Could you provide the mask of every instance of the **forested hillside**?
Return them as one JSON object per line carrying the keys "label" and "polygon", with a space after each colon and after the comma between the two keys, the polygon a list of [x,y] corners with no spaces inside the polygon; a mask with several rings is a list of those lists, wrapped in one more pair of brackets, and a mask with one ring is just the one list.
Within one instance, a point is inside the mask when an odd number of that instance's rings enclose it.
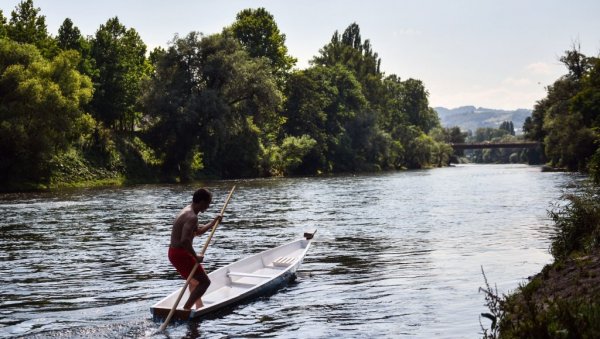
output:
{"label": "forested hillside", "polygon": [[522,134],[522,127],[526,118],[531,116],[532,111],[527,109],[507,110],[494,109],[471,106],[463,106],[453,109],[449,109],[442,107],[436,107],[434,108],[438,114],[442,126],[451,127],[458,126],[464,131],[470,131],[474,132],[479,128],[498,128],[504,122],[509,121],[514,124],[516,134]]}

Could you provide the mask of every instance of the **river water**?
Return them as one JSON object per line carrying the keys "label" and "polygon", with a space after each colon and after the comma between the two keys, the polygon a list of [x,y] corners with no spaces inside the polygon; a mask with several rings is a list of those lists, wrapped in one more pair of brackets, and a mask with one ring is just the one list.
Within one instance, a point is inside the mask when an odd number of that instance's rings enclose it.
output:
{"label": "river water", "polygon": [[[447,168],[366,175],[307,178],[286,178],[204,182],[214,192],[214,203],[200,219],[205,222],[218,213],[232,184],[238,186],[205,257],[207,272],[242,258],[300,237],[305,229],[319,229],[295,281],[271,295],[245,303],[207,320],[171,325],[165,334],[172,338],[269,337],[299,338],[364,337],[481,338],[479,314],[488,311],[484,305],[482,266],[490,283],[506,294],[551,261],[548,250],[553,227],[546,213],[579,178],[562,173],[541,173],[540,168],[521,165],[466,165]],[[53,192],[0,195],[0,337],[149,337],[162,323],[153,321],[148,308],[184,283],[166,259],[172,219],[189,200],[196,185],[147,185],[121,188],[82,189]],[[196,249],[201,249],[205,238],[195,240]]]}

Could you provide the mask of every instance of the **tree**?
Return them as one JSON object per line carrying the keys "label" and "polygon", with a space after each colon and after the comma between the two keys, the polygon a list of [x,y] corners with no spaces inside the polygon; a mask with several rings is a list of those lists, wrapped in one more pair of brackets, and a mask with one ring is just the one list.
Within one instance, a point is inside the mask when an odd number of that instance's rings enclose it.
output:
{"label": "tree", "polygon": [[282,80],[295,64],[297,59],[289,55],[287,47],[285,45],[286,36],[280,32],[273,16],[265,8],[246,9],[238,13],[236,17],[236,21],[228,28],[224,29],[224,35],[231,31],[234,36],[248,52],[251,57],[263,57],[268,58],[273,69],[273,73],[278,79]]}
{"label": "tree", "polygon": [[302,162],[294,169],[296,173],[311,174],[330,171],[327,160],[328,144],[327,140],[331,136],[327,135],[328,109],[333,103],[333,99],[337,94],[337,90],[328,80],[327,69],[322,67],[311,67],[309,69],[293,72],[287,81],[285,95],[287,99],[285,103],[284,112],[286,119],[284,126],[284,134],[296,137],[305,135],[316,141],[316,146],[303,156]]}
{"label": "tree", "polygon": [[50,172],[49,162],[55,156],[70,146],[90,124],[91,119],[82,109],[92,96],[92,85],[90,79],[76,71],[79,55],[72,51],[62,52],[51,60],[43,58],[35,46],[11,41],[0,38],[0,104],[0,155],[3,160],[0,164],[0,180],[5,184],[14,181],[24,181],[41,182],[48,180]]}
{"label": "tree", "polygon": [[32,0],[22,0],[11,13],[11,18],[7,28],[7,36],[16,42],[32,44],[36,46],[42,53],[46,57],[51,57],[57,54],[57,49],[53,39],[48,34],[44,15],[39,15],[40,8],[35,8]]}
{"label": "tree", "polygon": [[7,22],[2,10],[0,10],[0,39],[7,37]]}
{"label": "tree", "polygon": [[553,166],[568,167],[572,169],[577,169],[577,162],[570,151],[575,150],[570,146],[576,139],[575,133],[580,129],[582,121],[580,116],[572,116],[569,107],[569,103],[580,87],[574,78],[567,77],[563,77],[555,81],[553,85],[548,87],[548,96],[542,100],[540,107],[543,111],[542,129],[544,137],[543,141],[544,143],[545,154]]}
{"label": "tree", "polygon": [[146,47],[137,32],[132,28],[128,29],[115,17],[108,20],[105,24],[101,25],[92,41],[91,56],[95,61],[98,71],[93,78],[95,86],[95,94],[91,103],[92,111],[96,119],[103,122],[115,130],[126,131],[132,131],[140,118],[136,105],[141,92],[142,80],[147,77],[150,69],[145,57]]}
{"label": "tree", "polygon": [[320,55],[314,57],[312,61],[312,65],[319,65],[329,67],[339,64],[343,65],[349,70],[354,73],[355,78],[359,81],[362,86],[363,94],[369,102],[375,103],[378,99],[379,90],[381,86],[382,73],[380,71],[381,60],[378,56],[378,54],[373,51],[369,39],[362,42],[359,25],[353,23],[346,28],[341,37],[337,30],[334,33],[330,42],[319,51]]}
{"label": "tree", "polygon": [[589,59],[580,52],[580,46],[578,43],[574,43],[571,50],[567,50],[563,56],[559,60],[567,67],[568,71],[567,77],[575,81],[580,81],[590,68]]}
{"label": "tree", "polygon": [[359,159],[365,156],[363,152],[357,149],[357,141],[362,130],[361,124],[356,121],[357,117],[373,127],[374,121],[368,117],[367,102],[362,92],[362,88],[352,72],[345,67],[339,64],[332,67],[314,66],[306,70],[293,73],[288,82],[286,93],[288,98],[284,112],[286,119],[284,130],[288,135],[300,137],[305,134],[317,141],[317,145],[305,157],[305,161],[297,169],[303,173],[335,172],[340,171],[352,171],[357,170],[357,164],[363,162]]}
{"label": "tree", "polygon": [[[439,125],[439,118],[433,109],[429,107],[428,94],[421,81],[413,79],[402,81],[395,74],[384,78],[380,70],[381,60],[373,50],[369,40],[362,40],[359,26],[353,22],[341,35],[336,31],[333,35],[330,42],[319,51],[319,55],[314,57],[311,64],[323,74],[327,74],[327,69],[343,69],[352,75],[360,92],[361,104],[357,106],[343,98],[324,100],[303,99],[298,103],[294,91],[288,94],[289,101],[295,109],[288,109],[288,126],[309,126],[299,118],[295,118],[294,114],[311,116],[315,112],[328,111],[327,107],[336,107],[334,117],[350,113],[338,129],[340,134],[332,133],[331,122],[337,120],[328,114],[319,114],[320,120],[326,117],[324,142],[320,142],[319,133],[309,134],[317,140],[317,145],[313,152],[320,148],[324,152],[313,160],[324,158],[328,165],[311,169],[319,171],[349,171],[407,166],[417,168],[430,165],[432,160],[432,150],[436,147],[438,156],[448,151],[447,147],[438,147],[437,143],[425,134]],[[303,78],[302,86],[310,86],[310,91],[320,87]],[[315,92],[329,93],[333,91],[321,89]],[[331,87],[341,93],[340,86]],[[303,94],[302,98],[316,97]],[[321,80],[322,84],[334,84]],[[313,113],[302,113],[311,109]],[[307,129],[315,130],[314,125]],[[359,98],[353,95],[348,98]]]}
{"label": "tree", "polygon": [[194,159],[201,162],[205,172],[221,177],[234,177],[255,176],[259,174],[262,152],[271,134],[278,128],[279,120],[277,114],[281,104],[281,96],[270,68],[265,59],[250,57],[238,42],[229,36],[219,34],[205,37],[193,32],[182,38],[176,37],[167,51],[155,53],[156,71],[148,85],[148,90],[144,100],[145,110],[155,122],[150,132],[164,159],[163,168],[165,176],[189,181],[194,175],[192,164]]}
{"label": "tree", "polygon": [[80,53],[81,57],[80,63],[78,67],[79,71],[87,76],[94,77],[98,75],[97,71],[94,66],[94,61],[91,57],[91,46],[89,41],[81,35],[79,28],[74,25],[71,19],[67,18],[63,22],[63,23],[59,28],[59,34],[56,38],[56,41],[59,48],[63,50],[74,50]]}
{"label": "tree", "polygon": [[64,50],[72,49],[77,51],[81,50],[81,39],[82,37],[79,29],[75,26],[70,18],[66,18],[63,22],[58,31],[59,33],[56,39],[59,47]]}
{"label": "tree", "polygon": [[581,80],[581,90],[573,97],[571,109],[575,112],[579,112],[582,117],[584,125],[590,127],[600,127],[600,58],[586,58],[589,65],[585,68],[586,70],[585,76]]}
{"label": "tree", "polygon": [[420,80],[413,79],[409,79],[403,82],[404,90],[404,110],[407,114],[409,123],[418,127],[424,132],[427,133],[433,128],[439,126],[439,118],[434,110],[429,107],[428,98],[429,94]]}
{"label": "tree", "polygon": [[[437,127],[432,129],[429,134],[433,139],[435,141],[441,145],[443,144],[460,143],[465,143],[467,136],[467,132],[462,132],[458,126],[453,126],[455,127],[447,128]],[[464,156],[464,150],[459,150],[455,151],[451,149],[454,154],[458,156]],[[446,150],[443,148],[438,148],[441,150]]]}
{"label": "tree", "polygon": [[500,130],[504,130],[508,132],[509,134],[514,136],[515,134],[514,125],[512,121],[504,121],[500,124],[499,128]]}
{"label": "tree", "polygon": [[589,58],[581,53],[578,46],[574,45],[572,49],[564,52],[566,53],[559,60],[566,66],[568,73],[555,81],[552,85],[547,87],[547,96],[537,103],[531,117],[525,121],[524,128],[526,138],[544,142],[543,150],[553,166],[565,167],[572,170],[585,170],[590,160],[598,147],[597,143],[600,138],[597,131],[599,101],[597,93],[599,86],[597,71],[597,58]]}
{"label": "tree", "polygon": [[297,173],[297,169],[304,161],[304,157],[316,146],[317,142],[306,134],[299,137],[289,136],[284,138],[281,144],[276,146],[271,149],[269,163],[271,167],[270,169],[274,175],[285,175]]}
{"label": "tree", "polygon": [[405,109],[405,88],[401,79],[397,76],[392,74],[383,80],[382,89],[383,87],[381,98],[377,107],[379,114],[378,121],[381,128],[388,133],[395,139],[399,138],[401,127],[408,124],[408,115]]}

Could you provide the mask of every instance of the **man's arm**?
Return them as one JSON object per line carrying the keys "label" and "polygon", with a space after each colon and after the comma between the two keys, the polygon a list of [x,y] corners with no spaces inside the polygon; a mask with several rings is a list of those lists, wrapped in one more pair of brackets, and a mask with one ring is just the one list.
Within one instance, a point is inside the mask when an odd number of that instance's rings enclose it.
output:
{"label": "man's arm", "polygon": [[222,216],[220,215],[218,215],[210,222],[204,225],[198,227],[197,232],[196,230],[195,235],[200,235],[205,233],[213,227],[217,222],[218,220],[219,222],[222,220]]}

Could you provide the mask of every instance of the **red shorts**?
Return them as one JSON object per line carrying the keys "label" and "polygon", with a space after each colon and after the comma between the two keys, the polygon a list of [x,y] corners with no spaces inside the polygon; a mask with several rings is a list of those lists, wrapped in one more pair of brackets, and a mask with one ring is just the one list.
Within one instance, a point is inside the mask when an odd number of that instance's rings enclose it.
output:
{"label": "red shorts", "polygon": [[[187,279],[197,261],[196,260],[193,255],[186,250],[182,248],[175,248],[169,247],[168,256],[170,261],[184,279]],[[194,278],[199,281],[202,281],[202,277],[206,276],[203,266],[199,264],[194,275]]]}

